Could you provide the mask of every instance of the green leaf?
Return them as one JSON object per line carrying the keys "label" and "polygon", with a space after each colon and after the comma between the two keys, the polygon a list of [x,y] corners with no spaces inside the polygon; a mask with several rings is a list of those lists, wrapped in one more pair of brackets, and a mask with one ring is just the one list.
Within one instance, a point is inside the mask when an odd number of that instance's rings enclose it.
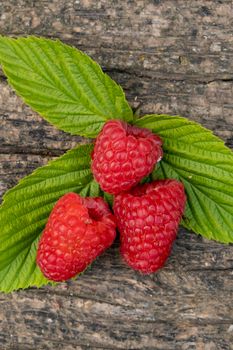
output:
{"label": "green leaf", "polygon": [[163,140],[164,157],[159,166],[153,173],[153,178],[176,178],[183,182],[185,186],[187,197],[187,202],[185,214],[183,221],[184,226],[208,238],[226,243],[233,242],[233,152],[224,145],[223,141],[215,136],[208,130],[196,123],[181,117],[164,115],[148,115],[136,121],[136,125],[150,129],[155,133],[161,136]]}
{"label": "green leaf", "polygon": [[133,120],[133,113],[126,100],[122,88],[118,85],[107,75],[103,73],[99,65],[84,53],[57,40],[55,41],[49,39],[33,37],[21,38],[16,39],[0,36],[0,62],[9,82],[24,101],[48,121],[60,129],[70,133],[88,137],[96,137],[105,122],[110,119],[122,119],[128,121]]}
{"label": "green leaf", "polygon": [[90,154],[93,148],[93,145],[83,145],[68,152],[64,155],[45,166],[38,169],[30,175],[26,177],[15,187],[7,192],[3,199],[3,203],[0,209],[0,291],[9,292],[16,289],[32,286],[41,286],[50,282],[42,275],[35,261],[36,256],[37,242],[55,202],[64,194],[68,192],[75,192],[85,196],[96,196],[100,195],[100,190],[98,185],[93,179],[90,169]]}

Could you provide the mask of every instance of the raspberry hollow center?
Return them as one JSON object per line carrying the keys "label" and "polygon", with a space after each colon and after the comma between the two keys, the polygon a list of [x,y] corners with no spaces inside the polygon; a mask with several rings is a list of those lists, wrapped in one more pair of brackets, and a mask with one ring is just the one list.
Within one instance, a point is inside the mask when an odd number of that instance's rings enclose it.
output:
{"label": "raspberry hollow center", "polygon": [[88,209],[88,213],[90,218],[95,221],[97,221],[101,220],[102,216],[102,212],[101,214],[98,210],[95,209],[97,208],[86,208]]}
{"label": "raspberry hollow center", "polygon": [[88,198],[83,198],[83,203],[86,207],[88,211],[88,214],[91,219],[95,221],[101,221],[105,215],[106,216],[109,215],[109,209],[106,203],[104,202],[99,198],[95,198],[87,197]]}

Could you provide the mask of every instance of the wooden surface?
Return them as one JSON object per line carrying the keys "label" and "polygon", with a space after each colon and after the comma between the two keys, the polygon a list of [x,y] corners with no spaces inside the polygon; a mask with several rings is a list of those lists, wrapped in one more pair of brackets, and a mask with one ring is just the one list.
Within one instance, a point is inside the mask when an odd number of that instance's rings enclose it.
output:
{"label": "wooden surface", "polygon": [[[97,349],[226,350],[233,348],[233,247],[206,240],[192,233],[181,230],[170,258],[164,269],[151,276],[143,276],[127,268],[118,256],[118,242],[94,263],[93,267],[75,281],[61,284],[56,287],[45,287],[38,290],[33,288],[6,295],[0,293],[0,350]],[[225,140],[229,147],[233,147],[233,7],[231,0],[153,0],[99,1],[79,0],[69,1],[57,0],[1,0],[0,5],[0,33],[14,36],[32,34],[59,38],[82,49],[96,59],[117,82],[121,83],[132,106],[136,107],[141,103],[140,112],[179,114],[200,122]],[[56,130],[23,104],[6,83],[4,76],[0,72],[0,116],[1,120],[0,167],[0,190],[2,194],[26,174],[72,147],[81,139]]]}

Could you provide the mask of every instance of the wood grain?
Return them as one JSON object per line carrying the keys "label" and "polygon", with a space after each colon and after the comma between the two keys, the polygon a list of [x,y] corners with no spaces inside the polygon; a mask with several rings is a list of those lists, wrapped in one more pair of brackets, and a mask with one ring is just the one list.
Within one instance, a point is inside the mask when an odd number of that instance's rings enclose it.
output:
{"label": "wood grain", "polygon": [[[74,281],[60,284],[55,287],[34,288],[0,296],[0,350],[101,349],[222,350],[233,350],[233,247],[206,240],[201,237],[182,229],[174,246],[171,256],[164,269],[151,276],[142,276],[126,267],[118,255],[118,242],[94,263],[91,269]],[[233,21],[232,0],[208,0],[204,1],[177,0],[101,1],[79,0],[70,1],[50,0],[2,0],[0,6],[0,33],[14,36],[32,34],[58,38],[85,51],[98,61],[106,72],[122,85],[133,108],[140,106],[140,113],[160,113],[179,114],[197,121],[210,128],[226,142],[228,146],[233,147],[233,36],[232,27]],[[83,138],[71,136],[55,129],[23,103],[8,86],[5,77],[0,72],[0,116],[1,120],[0,147],[0,193],[2,194],[26,174],[72,147],[78,142],[83,142]]]}

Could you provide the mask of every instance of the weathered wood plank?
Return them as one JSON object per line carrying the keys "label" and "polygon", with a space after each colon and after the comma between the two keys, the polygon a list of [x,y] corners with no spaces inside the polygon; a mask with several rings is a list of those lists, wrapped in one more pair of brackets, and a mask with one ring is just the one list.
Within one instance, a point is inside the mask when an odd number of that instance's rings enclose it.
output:
{"label": "weathered wood plank", "polygon": [[[94,263],[91,269],[74,281],[61,284],[55,287],[33,288],[8,295],[0,294],[0,350],[91,349],[233,350],[233,342],[233,247],[211,242],[185,230],[181,230],[170,258],[165,268],[152,276],[142,276],[127,268],[122,262],[118,253],[118,242]],[[170,0],[120,1],[60,0],[48,1],[8,0],[0,3],[0,33],[10,35],[33,34],[59,38],[84,50],[95,58],[114,79],[121,83],[132,106],[136,107],[141,104],[140,113],[160,113],[179,114],[200,122],[211,129],[233,148],[233,69],[232,0],[208,0],[204,1]],[[57,130],[44,121],[18,98],[7,85],[4,77],[0,72],[0,117],[1,121],[0,146],[0,195],[26,174],[84,140]]]}
{"label": "weathered wood plank", "polygon": [[202,1],[178,0],[174,1],[170,0],[120,1],[109,1],[103,0],[96,2],[89,0],[69,0],[65,2],[61,0],[51,1],[46,0],[40,1],[10,0],[1,2],[0,32],[8,35],[31,34],[59,37],[93,53],[102,65],[122,69],[133,68],[139,71],[146,70],[152,70],[154,75],[158,72],[179,74],[184,75],[191,74],[204,80],[206,75],[213,74],[216,79],[216,73],[223,77],[229,77],[233,71],[232,48],[233,39],[232,34],[232,0],[210,0]]}
{"label": "weathered wood plank", "polygon": [[[207,84],[191,82],[155,80],[143,77],[139,77],[135,79],[135,76],[130,74],[112,73],[112,77],[122,85],[125,89],[128,99],[132,106],[136,107],[140,104],[140,114],[159,113],[165,113],[173,115],[181,115],[198,122],[214,131],[216,135],[220,136],[229,146],[233,146],[233,116],[232,112],[233,82],[226,82],[218,81]],[[42,119],[28,107],[23,104],[21,99],[16,96],[3,80],[0,84],[0,113],[2,121],[2,126],[0,152],[5,153],[9,151],[14,152],[25,151],[40,154],[48,154],[48,152],[55,155],[60,151],[64,151],[75,146],[76,142],[81,141],[80,137],[72,137],[67,134],[57,130]]]}
{"label": "weathered wood plank", "polygon": [[[231,270],[226,267],[231,260],[231,256],[226,257],[223,246],[213,243],[207,257],[206,245],[197,237],[193,237],[182,232],[174,247],[172,256],[167,267],[154,276],[141,276],[126,268],[117,257],[117,244],[99,259],[92,268],[75,282],[68,282],[52,288],[33,289],[14,293],[1,299],[1,306],[6,314],[6,318],[2,323],[3,335],[8,343],[10,332],[14,335],[16,344],[31,345],[32,348],[42,347],[50,349],[51,344],[56,345],[60,349],[67,344],[73,349],[77,346],[119,349],[199,349],[207,349],[213,343],[216,349],[229,349],[233,309],[229,299],[233,284]],[[192,267],[192,261],[198,259],[196,266]],[[220,266],[215,266],[215,262],[220,262]],[[189,250],[194,248],[191,255]],[[11,311],[7,308],[11,305]]]}

